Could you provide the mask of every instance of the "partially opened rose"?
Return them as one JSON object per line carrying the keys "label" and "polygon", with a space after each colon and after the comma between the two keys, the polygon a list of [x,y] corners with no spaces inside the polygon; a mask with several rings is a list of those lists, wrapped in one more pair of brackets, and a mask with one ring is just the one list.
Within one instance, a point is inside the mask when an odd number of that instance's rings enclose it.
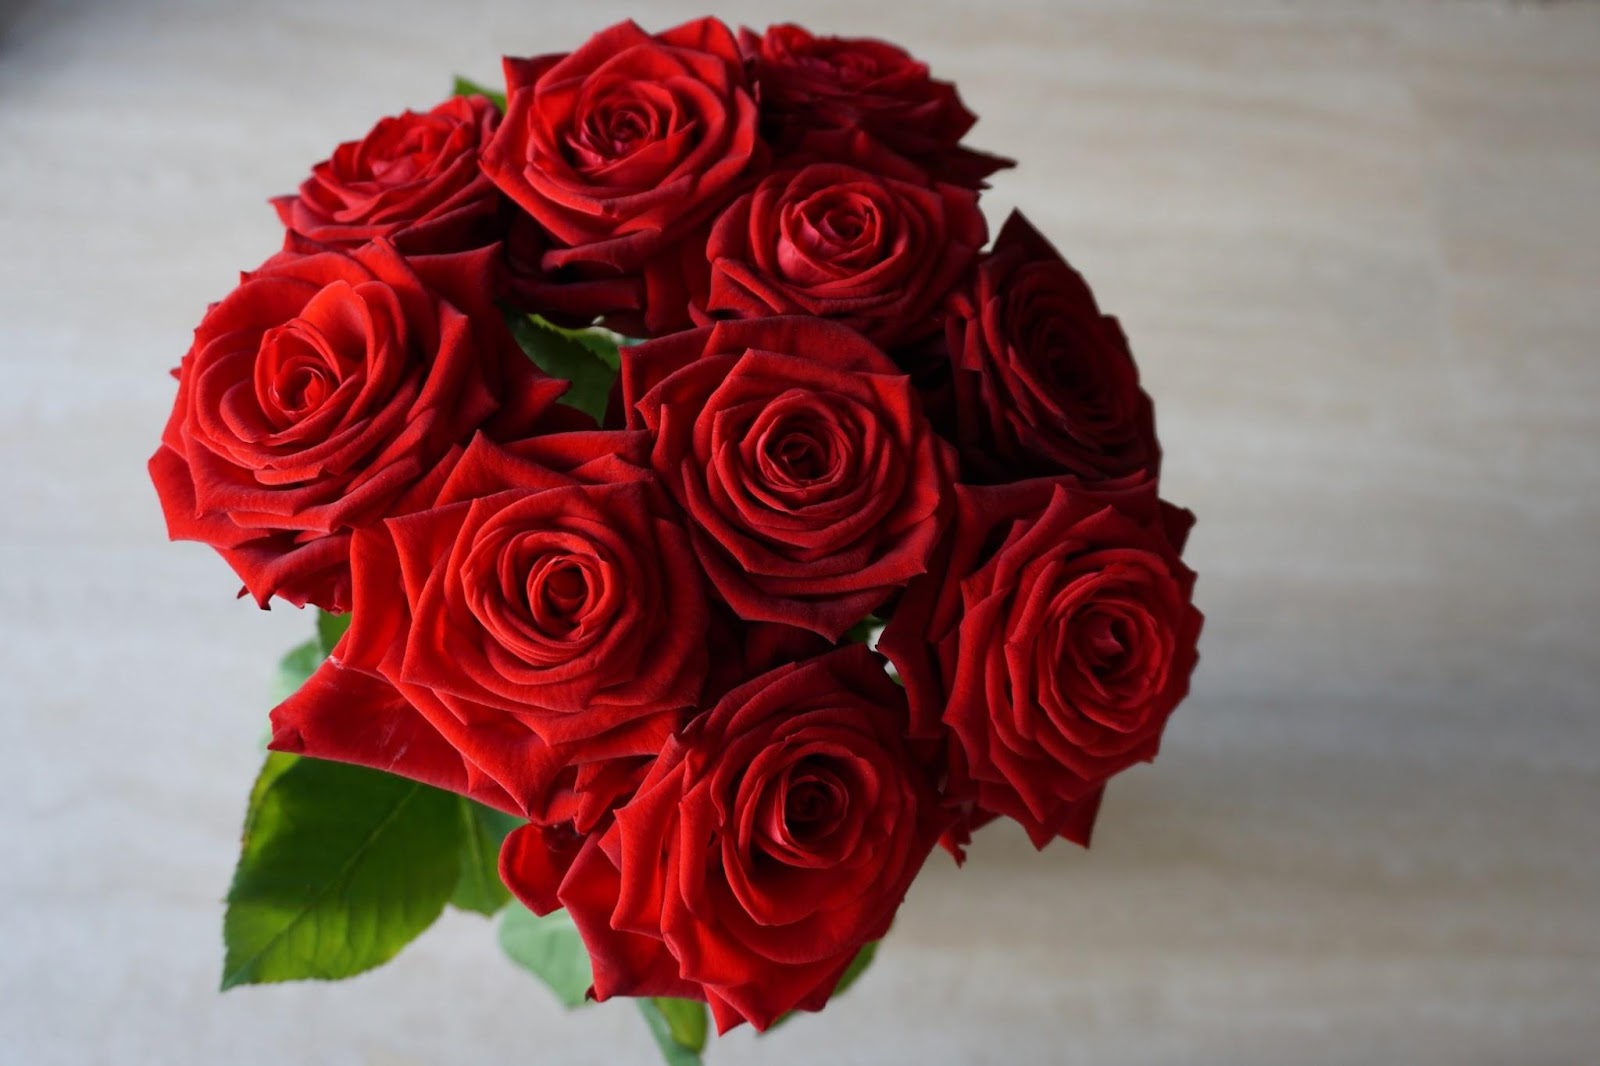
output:
{"label": "partially opened rose", "polygon": [[350,605],[349,540],[352,529],[387,516],[397,500],[482,427],[498,437],[523,436],[566,389],[566,383],[541,375],[516,345],[491,302],[497,249],[406,259],[384,241],[346,252],[283,253],[250,274],[204,317],[178,372],[179,394],[150,469],[172,538],[207,542],[224,556],[262,607],[273,597],[343,611]]}
{"label": "partially opened rose", "polygon": [[636,282],[624,305],[610,309],[619,330],[636,321],[652,334],[686,323],[680,258],[669,246],[701,226],[763,169],[768,151],[759,136],[757,110],[733,33],[715,19],[700,19],[652,36],[630,21],[601,32],[572,54],[506,60],[507,116],[483,154],[483,171],[549,234],[552,242],[542,259],[543,269],[581,280],[618,278]]}
{"label": "partially opened rose", "polygon": [[954,457],[924,419],[913,384],[878,348],[845,326],[815,318],[785,317],[723,323],[658,339],[623,352],[622,389],[630,425],[648,431],[654,440],[651,462],[690,519],[698,557],[719,593],[741,619],[794,624],[835,640],[925,568],[943,525]]}
{"label": "partially opened rose", "polygon": [[[676,995],[708,1000],[721,1032],[745,1020],[764,1030],[789,1009],[820,1009],[861,946],[882,936],[946,821],[928,774],[905,747],[905,697],[870,651],[858,645],[762,675],[730,693],[667,745],[611,828],[585,843],[561,883],[558,896],[577,923],[593,962],[594,995]],[[525,864],[539,870],[545,851],[538,834],[521,829],[507,839],[501,873],[512,890],[523,893]]]}
{"label": "partially opened rose", "polygon": [[815,35],[795,24],[771,25],[761,37],[746,29],[740,34],[760,92],[766,124],[782,151],[799,143],[815,130],[860,130],[923,167],[937,179],[977,188],[993,172],[1014,165],[1012,161],[972,150],[959,143],[977,119],[961,102],[953,84],[931,78],[928,67],[898,46],[878,39]]}
{"label": "partially opened rose", "polygon": [[328,159],[316,164],[295,195],[276,198],[273,203],[286,228],[321,243],[352,248],[377,237],[388,237],[406,254],[427,254],[469,249],[501,239],[503,197],[479,167],[479,153],[500,120],[498,108],[483,96],[456,96],[425,113],[406,111],[382,120],[361,140],[340,144]]}
{"label": "partially opened rose", "polygon": [[885,348],[917,340],[941,327],[933,311],[973,262],[988,233],[973,190],[929,181],[920,169],[857,136],[812,138],[808,145],[815,161],[773,173],[718,217],[705,251],[712,270],[702,320],[804,314],[846,323]]}
{"label": "partially opened rose", "polygon": [[1012,213],[970,284],[952,296],[947,332],[958,433],[966,477],[995,483],[1032,475],[1068,473],[1086,481],[1137,480],[1155,475],[1160,459],[1150,400],[1140,387],[1136,366],[1117,320],[1101,312],[1086,282],[1018,212]]}
{"label": "partially opened rose", "polygon": [[[689,540],[651,472],[641,465],[648,444],[633,433],[564,433],[501,446],[481,437],[461,457],[432,505],[356,533],[351,552],[355,577],[353,624],[319,675],[335,694],[291,700],[274,712],[274,747],[329,758],[377,764],[430,781],[441,776],[434,768],[411,766],[404,751],[385,752],[380,741],[385,716],[341,689],[338,675],[353,672],[382,677],[458,753],[468,778],[483,777],[510,798],[513,810],[545,823],[580,817],[561,800],[616,762],[654,754],[678,724],[680,711],[697,703],[707,671],[708,604]],[[364,720],[370,731],[367,743],[341,748],[351,720]]]}
{"label": "partially opened rose", "polygon": [[951,799],[970,805],[975,822],[1003,814],[1022,823],[1038,847],[1059,835],[1085,843],[1100,789],[1110,776],[1155,756],[1168,717],[1187,692],[1202,618],[1190,602],[1195,577],[1178,558],[1192,516],[1158,501],[1151,490],[1098,493],[1063,477],[984,488],[959,487],[951,539],[938,568],[906,594],[878,644],[905,679],[919,736],[945,735],[948,745]]}

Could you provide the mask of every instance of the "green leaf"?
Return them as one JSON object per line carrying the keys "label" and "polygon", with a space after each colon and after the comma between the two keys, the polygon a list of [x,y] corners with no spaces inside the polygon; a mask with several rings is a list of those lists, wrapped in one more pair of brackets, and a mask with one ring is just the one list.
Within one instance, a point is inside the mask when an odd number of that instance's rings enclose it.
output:
{"label": "green leaf", "polygon": [[437,918],[459,877],[461,841],[455,796],[424,785],[365,768],[302,757],[286,759],[270,755],[253,791],[242,846],[224,921],[225,960],[221,987],[297,979],[336,979],[362,972],[389,960]]}
{"label": "green leaf", "polygon": [[[668,1066],[700,1066],[702,1060],[699,1053],[704,1047],[706,1035],[705,1005],[698,1002],[663,998],[640,999],[635,1002]],[[681,1029],[688,1040],[680,1040],[677,1034]],[[698,1010],[698,1018],[692,1021],[689,1015]]]}
{"label": "green leaf", "polygon": [[522,820],[463,797],[459,797],[458,808],[462,829],[459,876],[450,902],[457,908],[492,916],[507,904],[511,897],[498,874],[498,857],[501,844],[510,831],[520,825]]}
{"label": "green leaf", "polygon": [[321,653],[324,658],[331,654],[335,646],[350,626],[352,618],[351,613],[333,614],[319,609],[317,613],[317,627],[318,641]]}
{"label": "green leaf", "polygon": [[281,702],[291,696],[315,671],[326,656],[316,638],[295,646],[279,662],[273,686],[274,702]]}
{"label": "green leaf", "polygon": [[[830,996],[830,1000],[840,995],[853,985],[874,959],[880,941],[871,941],[863,946],[843,973]],[[797,1012],[791,1011],[778,1017],[763,1035],[770,1033],[795,1016]]]}
{"label": "green leaf", "polygon": [[832,994],[835,997],[843,993],[854,984],[870,965],[875,956],[880,941],[872,941],[863,946],[841,977]]}
{"label": "green leaf", "polygon": [[502,917],[499,933],[500,946],[508,957],[543,981],[564,1005],[571,1008],[585,1005],[593,977],[589,957],[576,926],[564,910],[542,917],[534,914],[519,903],[513,901]]}
{"label": "green leaf", "polygon": [[460,76],[456,76],[454,80],[452,95],[459,96],[481,95],[489,99],[503,113],[507,106],[507,99],[504,93],[493,90]]}
{"label": "green leaf", "polygon": [[654,997],[651,1001],[666,1020],[671,1037],[677,1044],[696,1052],[702,1051],[706,1044],[708,1032],[708,1012],[706,1004],[695,1000],[661,997]]}
{"label": "green leaf", "polygon": [[540,369],[551,375],[572,383],[560,402],[590,415],[598,425],[603,424],[616,372],[612,364],[585,343],[573,338],[573,331],[562,330],[537,317],[510,313],[507,322],[518,344]]}
{"label": "green leaf", "polygon": [[539,315],[530,316],[539,326],[580,344],[606,364],[613,372],[620,369],[619,347],[639,343],[598,325],[570,330],[551,322]]}
{"label": "green leaf", "polygon": [[871,648],[875,649],[877,641],[886,625],[885,621],[873,615],[869,614],[849,629],[844,637],[846,641],[866,644]]}

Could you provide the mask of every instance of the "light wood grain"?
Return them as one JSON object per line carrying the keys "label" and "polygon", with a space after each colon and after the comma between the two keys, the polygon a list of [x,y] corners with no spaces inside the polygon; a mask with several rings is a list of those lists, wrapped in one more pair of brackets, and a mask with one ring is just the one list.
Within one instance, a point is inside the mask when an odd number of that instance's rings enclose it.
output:
{"label": "light wood grain", "polygon": [[[1018,203],[1085,271],[1127,327],[1158,405],[1170,495],[1201,515],[1191,551],[1208,620],[1194,696],[1175,719],[1162,758],[1112,788],[1093,850],[1032,852],[1018,832],[991,831],[963,870],[935,861],[870,975],[822,1018],[800,1020],[766,1044],[744,1032],[716,1046],[711,1063],[1593,1063],[1600,1055],[1600,231],[1600,7],[1455,3],[795,3],[723,5],[729,19],[890,36],[924,54],[984,118],[973,141],[1023,160],[988,197],[992,222]],[[560,49],[625,13],[658,27],[701,12],[692,4],[458,2],[211,4],[198,1],[31,5],[0,42],[0,665],[6,685],[0,751],[0,1060],[28,1064],[609,1063],[652,1060],[642,1026],[622,1007],[566,1016],[500,957],[486,922],[451,915],[388,968],[348,983],[217,992],[219,920],[274,656],[306,631],[305,617],[236,603],[227,570],[202,547],[167,545],[142,469],[170,404],[172,367],[202,309],[275,245],[277,224],[263,201],[384,112],[431,103],[454,72],[493,78],[498,53]]]}

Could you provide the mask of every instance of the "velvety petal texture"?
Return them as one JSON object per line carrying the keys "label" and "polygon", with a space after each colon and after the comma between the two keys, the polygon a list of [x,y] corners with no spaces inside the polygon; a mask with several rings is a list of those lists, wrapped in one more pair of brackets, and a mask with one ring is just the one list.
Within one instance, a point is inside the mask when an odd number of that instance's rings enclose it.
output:
{"label": "velvety petal texture", "polygon": [[773,173],[724,212],[713,227],[705,254],[712,270],[704,310],[696,308],[698,320],[803,314],[842,322],[884,347],[912,342],[941,328],[934,311],[955,283],[970,268],[988,234],[973,190],[928,180],[921,170],[876,146],[859,133],[839,136],[812,136],[807,147],[815,162]]}
{"label": "velvety petal texture", "polygon": [[[352,540],[355,610],[351,628],[312,681],[348,696],[355,684],[334,680],[353,671],[381,679],[465,761],[468,778],[504,792],[515,811],[543,823],[596,822],[609,801],[584,815],[572,793],[610,789],[638,760],[654,755],[700,696],[708,670],[707,630],[711,620],[703,580],[685,530],[644,461],[647,444],[638,433],[561,433],[502,445],[480,436],[455,463],[432,505],[359,531]],[[338,748],[335,740],[350,730],[326,724],[354,719],[394,720],[390,693],[373,688],[373,700],[294,698],[274,713],[274,748],[351,761],[370,761],[376,754]]]}
{"label": "velvety petal texture", "polygon": [[764,122],[770,136],[783,150],[818,130],[859,130],[923,167],[937,179],[978,188],[992,172],[1015,165],[1009,160],[972,150],[960,143],[977,118],[963,105],[953,84],[931,78],[928,67],[897,46],[878,39],[815,35],[795,24],[770,26],[762,36],[745,29],[740,35],[762,100]]}
{"label": "velvety petal texture", "polygon": [[741,619],[799,626],[835,640],[925,568],[945,519],[954,457],[924,419],[912,382],[876,347],[849,328],[816,318],[787,317],[727,322],[662,338],[623,352],[622,391],[629,421],[654,439],[651,463],[692,521],[695,550],[720,595]]}
{"label": "velvety petal texture", "polygon": [[[482,169],[550,238],[540,264],[553,283],[622,280],[629,305],[605,309],[617,329],[638,323],[654,334],[686,323],[681,280],[673,276],[688,259],[674,248],[679,239],[696,231],[764,170],[768,153],[736,39],[725,25],[708,17],[653,35],[629,20],[603,31],[572,54],[506,60],[508,114],[482,155]],[[559,287],[541,292],[561,313]]]}
{"label": "velvety petal texture", "polygon": [[981,488],[958,487],[953,532],[933,571],[908,589],[877,647],[893,661],[908,689],[916,736],[947,742],[947,796],[977,824],[996,814],[1018,820],[1040,847],[1058,835],[1086,843],[1102,786],[1114,774],[1155,756],[1167,718],[1187,692],[1202,618],[1191,604],[1194,576],[1178,558],[1192,515],[1161,502],[1151,489],[1099,490],[1059,477]]}
{"label": "velvety petal texture", "polygon": [[339,611],[350,606],[349,548],[352,531],[395,512],[396,502],[481,428],[500,438],[527,433],[567,386],[535,369],[510,336],[491,301],[496,247],[441,256],[404,257],[383,239],[351,251],[284,252],[250,274],[205,316],[177,373],[179,394],[150,469],[173,539],[197,540],[217,548],[262,607],[273,597]]}
{"label": "velvety petal texture", "polygon": [[1160,458],[1150,400],[1140,387],[1135,363],[1117,320],[1101,313],[1086,282],[1018,212],[1012,213],[968,288],[957,291],[950,302],[947,336],[956,424],[966,478],[990,482],[1010,481],[1022,476],[1067,473],[1085,481],[1137,480],[1156,476]]}
{"label": "velvety petal texture", "polygon": [[453,97],[424,114],[410,111],[383,119],[362,139],[341,144],[328,159],[316,164],[295,195],[276,198],[273,204],[287,229],[324,244],[353,248],[377,237],[387,237],[406,254],[434,254],[469,249],[501,239],[505,199],[479,168],[479,153],[499,123],[499,109],[483,96]]}
{"label": "velvety petal texture", "polygon": [[[770,671],[730,692],[668,744],[609,829],[583,843],[556,893],[579,927],[593,960],[595,998],[623,995],[688,995],[710,1003],[720,1031],[746,1020],[763,1030],[790,1009],[820,1009],[858,949],[883,933],[946,822],[930,779],[904,743],[906,700],[873,653],[858,645]],[[501,871],[512,890],[537,902],[547,872],[540,854],[524,859],[520,843],[507,842]]]}

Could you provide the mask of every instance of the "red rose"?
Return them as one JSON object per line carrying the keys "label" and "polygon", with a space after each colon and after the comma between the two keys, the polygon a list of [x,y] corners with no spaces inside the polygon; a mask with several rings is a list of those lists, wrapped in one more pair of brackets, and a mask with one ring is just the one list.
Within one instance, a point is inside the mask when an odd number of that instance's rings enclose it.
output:
{"label": "red rose", "polygon": [[1066,479],[1044,479],[986,488],[958,487],[955,521],[941,567],[907,591],[878,644],[906,682],[918,736],[944,731],[951,749],[950,794],[975,805],[975,824],[996,813],[1021,822],[1039,847],[1058,834],[1085,843],[1100,789],[1111,775],[1155,756],[1166,720],[1188,690],[1202,618],[1190,603],[1194,576],[1179,560],[1179,548],[1193,516],[1158,501],[1150,489],[1116,493],[1094,492]]}
{"label": "red rose", "polygon": [[[355,603],[351,628],[317,676],[356,672],[381,677],[460,755],[468,780],[480,774],[508,796],[515,810],[540,822],[597,822],[608,804],[584,808],[581,798],[599,781],[607,798],[623,791],[632,761],[658,752],[686,708],[698,702],[707,670],[708,608],[693,550],[666,497],[643,461],[648,446],[642,435],[618,432],[554,434],[502,446],[480,437],[463,454],[431,506],[356,533],[352,547]],[[274,713],[274,747],[388,768],[427,780],[447,776],[433,767],[386,764],[405,755],[389,749],[383,716],[347,698],[291,699]],[[349,721],[363,723],[369,739],[345,742]]]}
{"label": "red rose", "polygon": [[349,253],[280,254],[249,275],[204,317],[178,372],[178,397],[150,469],[173,539],[199,540],[218,549],[262,607],[272,596],[341,611],[349,606],[348,544],[351,530],[390,514],[395,501],[482,426],[500,436],[522,435],[565,389],[566,383],[543,376],[519,350],[489,300],[496,248],[407,260],[384,240]]}
{"label": "red rose", "polygon": [[423,115],[409,111],[381,120],[363,139],[341,144],[329,159],[317,164],[297,194],[272,201],[286,228],[329,246],[354,247],[377,237],[388,237],[406,254],[440,253],[480,246],[499,239],[502,196],[478,166],[479,151],[499,122],[498,108],[484,97],[453,97]]}
{"label": "red rose", "polygon": [[939,328],[932,311],[974,260],[988,236],[975,191],[928,181],[918,168],[880,149],[872,149],[858,137],[812,139],[819,161],[770,175],[718,217],[705,252],[711,268],[709,296],[704,309],[717,317],[750,318],[801,313],[843,322],[885,348],[917,339]]}
{"label": "red rose", "polygon": [[651,463],[691,519],[695,548],[715,587],[741,619],[798,625],[835,640],[924,569],[941,529],[952,458],[923,418],[911,383],[884,354],[851,329],[815,318],[787,317],[727,322],[658,339],[622,352],[622,387],[629,425],[655,434]]}
{"label": "red rose", "polygon": [[947,327],[958,432],[965,474],[982,480],[1009,481],[1022,476],[1069,473],[1087,482],[1154,476],[1160,457],[1149,399],[1140,388],[1136,367],[1117,320],[1101,313],[1086,282],[1018,212],[1013,212],[978,270],[971,288],[952,298]]}
{"label": "red rose", "polygon": [[542,256],[542,269],[563,275],[555,280],[638,279],[628,305],[612,308],[626,320],[639,318],[650,332],[662,332],[684,321],[683,255],[670,247],[731,201],[766,161],[766,147],[759,137],[757,107],[748,89],[737,43],[729,28],[713,19],[702,19],[653,36],[627,21],[603,31],[571,55],[505,60],[509,99],[505,120],[483,153],[482,169],[552,237],[552,246]]}
{"label": "red rose", "polygon": [[[594,995],[673,995],[707,999],[722,1032],[746,1019],[762,1030],[792,1008],[820,1010],[858,949],[883,935],[944,824],[935,792],[901,739],[906,725],[904,696],[872,653],[858,644],[806,662],[780,667],[736,689],[669,743],[608,830],[584,844],[557,892],[582,934],[594,967]],[[504,881],[522,896],[525,864],[537,874],[547,860],[538,835],[522,829],[508,837],[500,862]]]}
{"label": "red rose", "polygon": [[959,143],[977,119],[964,107],[951,83],[930,78],[928,67],[891,43],[867,38],[817,37],[797,25],[776,25],[760,37],[744,29],[740,43],[750,57],[764,116],[780,146],[792,147],[814,130],[859,130],[928,170],[937,179],[976,188],[994,171],[1015,165],[1008,160],[964,148]]}

